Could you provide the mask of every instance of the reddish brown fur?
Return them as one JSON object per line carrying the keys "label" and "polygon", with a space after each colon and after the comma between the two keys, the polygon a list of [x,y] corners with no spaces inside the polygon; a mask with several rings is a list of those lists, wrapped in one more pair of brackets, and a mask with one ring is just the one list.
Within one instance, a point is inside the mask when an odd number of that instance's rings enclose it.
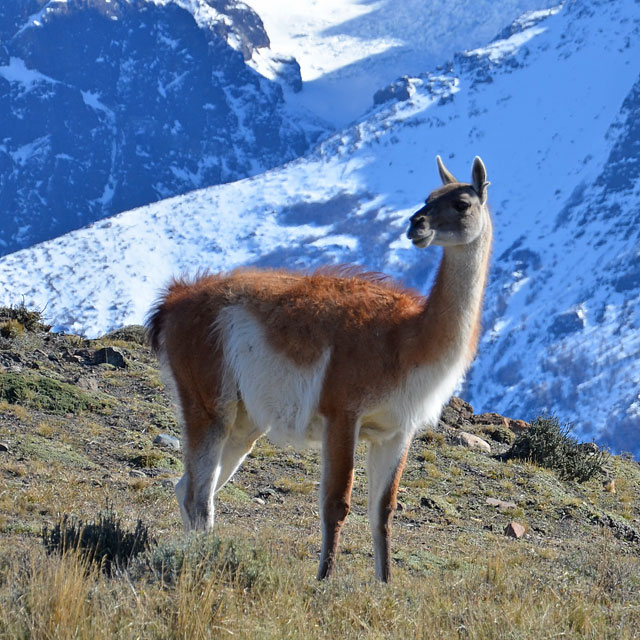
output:
{"label": "reddish brown fur", "polygon": [[[443,308],[455,316],[455,302],[442,265],[430,301],[380,275],[338,268],[321,270],[312,275],[302,275],[280,270],[239,269],[229,274],[203,275],[190,282],[183,279],[174,281],[149,319],[149,334],[153,347],[158,350],[161,328],[165,327],[166,350],[177,383],[183,410],[195,419],[187,421],[190,441],[196,444],[203,435],[197,425],[207,428],[207,416],[214,416],[220,372],[214,364],[220,360],[219,345],[213,331],[213,323],[223,307],[242,304],[261,320],[271,346],[301,366],[316,361],[326,348],[333,347],[321,398],[320,411],[326,416],[347,410],[356,411],[364,398],[393,387],[409,369],[427,361],[433,361],[446,349],[459,330],[455,319],[442,313]],[[470,361],[475,351],[480,314],[479,310],[467,352]]]}

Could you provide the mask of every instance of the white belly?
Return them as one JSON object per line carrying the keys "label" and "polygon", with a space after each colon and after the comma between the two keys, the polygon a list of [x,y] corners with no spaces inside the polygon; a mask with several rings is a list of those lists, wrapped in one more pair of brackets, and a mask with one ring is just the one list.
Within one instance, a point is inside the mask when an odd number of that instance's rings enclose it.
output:
{"label": "white belly", "polygon": [[241,398],[252,421],[264,433],[269,433],[270,438],[277,442],[301,446],[320,441],[324,423],[323,417],[316,414],[326,370],[330,356],[330,349],[326,350],[319,359],[305,367],[298,366],[285,356],[275,351],[268,343],[261,325],[255,317],[243,307],[236,306],[225,309],[218,320],[218,327],[222,334],[225,362],[234,379]]}

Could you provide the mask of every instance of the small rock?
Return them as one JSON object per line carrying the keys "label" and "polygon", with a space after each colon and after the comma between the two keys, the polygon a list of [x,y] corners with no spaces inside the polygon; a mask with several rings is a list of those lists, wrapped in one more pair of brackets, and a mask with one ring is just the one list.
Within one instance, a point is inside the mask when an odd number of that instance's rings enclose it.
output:
{"label": "small rock", "polygon": [[461,431],[458,435],[458,443],[471,449],[476,449],[487,452],[491,452],[491,448],[488,442],[477,436],[464,431]]}
{"label": "small rock", "polygon": [[79,363],[83,362],[81,357],[74,354],[71,354],[68,350],[64,350],[62,353],[62,359],[66,361],[66,362],[75,363]]}
{"label": "small rock", "polygon": [[6,442],[0,442],[0,452],[8,452],[9,450],[9,444]]}
{"label": "small rock", "polygon": [[145,473],[144,472],[139,470],[134,469],[130,471],[129,474],[132,477],[140,477],[142,478],[147,477]]}
{"label": "small rock", "polygon": [[153,444],[166,446],[175,450],[179,450],[181,446],[179,439],[175,437],[168,434],[160,434],[154,439]]}
{"label": "small rock", "polygon": [[396,505],[396,509],[399,513],[400,512],[405,510],[405,507],[403,503],[399,501],[397,501]]}
{"label": "small rock", "polygon": [[509,510],[514,509],[518,506],[512,502],[503,501],[499,499],[488,497],[485,503],[491,506],[497,507],[502,510]]}
{"label": "small rock", "polygon": [[162,487],[166,488],[173,489],[178,480],[177,479],[165,478],[160,478],[159,483]]}
{"label": "small rock", "polygon": [[105,347],[94,352],[93,360],[94,364],[98,364],[107,363],[119,368],[123,368],[127,366],[124,354],[121,349],[113,347]]}
{"label": "small rock", "polygon": [[253,502],[258,504],[262,506],[266,505],[266,504],[265,500],[259,497],[254,497],[253,500]]}
{"label": "small rock", "polygon": [[87,376],[80,376],[76,381],[76,385],[80,388],[87,391],[98,391],[99,389],[97,379]]}
{"label": "small rock", "polygon": [[506,527],[504,531],[504,535],[517,539],[522,538],[525,534],[526,531],[524,526],[512,520]]}

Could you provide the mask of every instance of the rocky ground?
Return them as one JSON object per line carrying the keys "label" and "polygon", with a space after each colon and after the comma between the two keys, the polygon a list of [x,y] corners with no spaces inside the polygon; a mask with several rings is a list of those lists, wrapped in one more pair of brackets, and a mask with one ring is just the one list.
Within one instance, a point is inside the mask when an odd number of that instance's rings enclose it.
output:
{"label": "rocky ground", "polygon": [[[145,344],[143,327],[127,327],[95,340],[50,332],[36,315],[22,309],[0,310],[0,564],[18,553],[33,555],[41,545],[41,527],[54,525],[63,513],[90,520],[109,503],[127,522],[145,521],[158,545],[183,538],[173,484],[182,471],[179,430],[153,354]],[[599,573],[588,559],[594,547],[606,548],[606,565],[617,564],[612,598],[637,616],[640,555],[640,465],[628,457],[609,456],[594,477],[584,483],[561,479],[554,471],[505,456],[518,436],[531,428],[525,422],[493,414],[475,415],[470,405],[455,397],[444,410],[439,426],[420,435],[413,443],[401,485],[393,535],[393,565],[405,580],[465,571],[490,557],[495,551],[530,556],[542,576],[552,581],[556,590],[574,585],[591,589]],[[318,452],[277,448],[263,438],[218,498],[218,535],[245,539],[263,545],[267,534],[270,554],[297,559],[296,573],[311,578],[319,551],[320,530],[316,504],[319,475]],[[366,520],[365,448],[358,449],[352,511],[345,526],[339,569],[344,575],[359,567],[371,573],[371,552]],[[0,600],[7,597],[0,579]],[[14,606],[4,601],[4,611]]]}

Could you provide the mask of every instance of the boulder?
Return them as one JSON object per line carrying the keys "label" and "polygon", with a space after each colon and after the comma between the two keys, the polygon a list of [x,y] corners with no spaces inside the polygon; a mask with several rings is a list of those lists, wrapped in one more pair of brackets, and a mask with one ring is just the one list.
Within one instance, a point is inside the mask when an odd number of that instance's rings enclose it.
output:
{"label": "boulder", "polygon": [[458,443],[471,449],[474,449],[490,453],[491,452],[491,448],[490,444],[481,438],[477,436],[464,431],[462,431],[457,435]]}
{"label": "boulder", "polygon": [[488,497],[485,502],[488,505],[496,507],[502,510],[511,510],[516,508],[518,506],[512,502],[503,501],[499,499]]}
{"label": "boulder", "polygon": [[94,364],[100,364],[105,363],[110,364],[118,368],[125,368],[127,365],[123,350],[115,347],[105,347],[95,351],[93,358]]}
{"label": "boulder", "polygon": [[153,440],[153,444],[164,446],[168,447],[175,450],[179,450],[181,446],[180,440],[172,435],[166,434],[160,434]]}

